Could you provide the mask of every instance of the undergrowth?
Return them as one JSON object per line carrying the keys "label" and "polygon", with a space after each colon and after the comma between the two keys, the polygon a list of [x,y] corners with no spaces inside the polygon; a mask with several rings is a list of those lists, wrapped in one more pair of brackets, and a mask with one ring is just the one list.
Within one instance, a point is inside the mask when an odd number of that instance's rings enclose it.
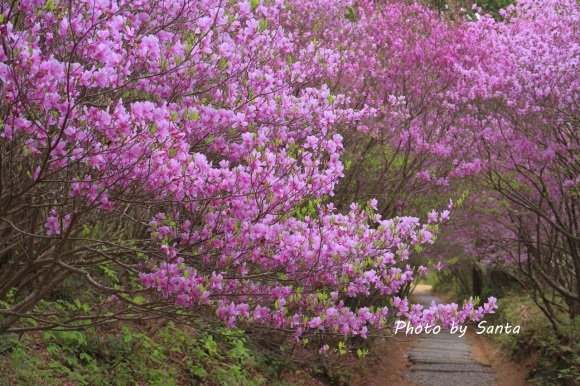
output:
{"label": "undergrowth", "polygon": [[263,375],[259,356],[240,330],[218,329],[214,331],[201,332],[182,326],[177,327],[170,321],[167,326],[163,328],[152,338],[134,326],[118,326],[111,328],[91,328],[84,331],[58,331],[29,333],[18,339],[13,335],[5,335],[0,346],[0,384],[47,385],[236,385],[265,385],[267,378]]}
{"label": "undergrowth", "polygon": [[490,323],[517,325],[521,326],[521,334],[505,334],[491,335],[502,347],[508,351],[515,360],[526,363],[531,369],[530,380],[534,385],[551,386],[571,386],[580,384],[580,317],[568,321],[560,327],[558,334],[554,331],[547,319],[526,294],[512,293],[499,300],[499,311],[495,317],[490,319]]}

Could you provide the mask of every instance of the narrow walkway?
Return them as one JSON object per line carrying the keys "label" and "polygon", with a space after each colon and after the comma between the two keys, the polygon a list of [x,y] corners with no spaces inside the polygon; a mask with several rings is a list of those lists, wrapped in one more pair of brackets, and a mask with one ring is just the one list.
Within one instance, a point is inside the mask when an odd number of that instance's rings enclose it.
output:
{"label": "narrow walkway", "polygon": [[[441,386],[483,386],[494,385],[496,378],[489,365],[478,362],[472,358],[471,344],[465,336],[459,338],[459,333],[453,335],[446,331],[442,331],[438,334],[423,335],[409,351],[408,358],[412,364],[408,369],[405,375],[406,379],[418,385]],[[431,294],[430,286],[419,286],[412,295],[413,301],[429,307],[432,301],[439,303],[444,302]]]}

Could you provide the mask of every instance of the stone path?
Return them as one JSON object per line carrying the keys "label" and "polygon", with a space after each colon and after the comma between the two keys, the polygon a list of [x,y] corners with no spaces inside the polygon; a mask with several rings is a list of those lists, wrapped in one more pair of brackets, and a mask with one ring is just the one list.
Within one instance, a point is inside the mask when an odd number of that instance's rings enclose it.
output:
{"label": "stone path", "polygon": [[[408,357],[411,364],[405,375],[406,379],[418,385],[441,386],[483,386],[494,385],[496,378],[489,365],[478,362],[471,357],[471,344],[465,336],[461,337],[457,334],[452,335],[447,331],[442,331],[438,334],[423,335],[409,352]],[[437,304],[443,301],[430,294],[430,290],[424,286],[414,292],[413,296],[414,301],[428,307],[434,299]]]}

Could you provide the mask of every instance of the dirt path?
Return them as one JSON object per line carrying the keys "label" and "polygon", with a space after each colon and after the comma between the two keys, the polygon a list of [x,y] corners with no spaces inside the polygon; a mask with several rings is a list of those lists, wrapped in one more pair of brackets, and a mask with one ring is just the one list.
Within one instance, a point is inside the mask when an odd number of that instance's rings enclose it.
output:
{"label": "dirt path", "polygon": [[[466,334],[461,337],[459,332],[453,335],[443,331],[439,334],[423,335],[407,352],[407,356],[410,363],[404,373],[404,378],[409,384],[420,385],[449,386],[456,385],[477,386],[481,385],[510,386],[525,386],[529,385],[526,379],[527,372],[524,367],[516,364],[501,356],[500,351],[484,336],[475,334],[475,330],[467,328]],[[429,306],[433,300],[438,303],[450,300],[433,295],[431,285],[417,285],[412,297],[414,302]]]}
{"label": "dirt path", "polygon": [[[398,334],[393,337],[375,340],[369,348],[371,353],[367,358],[356,361],[354,366],[343,364],[351,375],[348,385],[353,386],[417,386],[421,385],[468,386],[474,385],[515,386],[528,386],[526,379],[527,372],[523,366],[517,364],[502,356],[502,352],[484,335],[477,335],[472,325],[463,337],[451,336],[442,332],[436,336],[428,336]],[[451,301],[442,294],[433,295],[429,285],[418,285],[414,292],[413,301],[429,305],[432,300],[447,303]]]}
{"label": "dirt path", "polygon": [[[448,330],[435,334],[423,335],[409,351],[408,357],[411,364],[405,375],[406,379],[418,385],[444,386],[455,385],[483,386],[495,384],[497,379],[496,374],[492,370],[490,364],[480,362],[473,358],[471,341],[464,335],[460,337],[460,332],[451,335]],[[419,285],[413,293],[413,301],[427,307],[431,306],[432,301],[439,303],[444,301],[431,294],[431,286]]]}

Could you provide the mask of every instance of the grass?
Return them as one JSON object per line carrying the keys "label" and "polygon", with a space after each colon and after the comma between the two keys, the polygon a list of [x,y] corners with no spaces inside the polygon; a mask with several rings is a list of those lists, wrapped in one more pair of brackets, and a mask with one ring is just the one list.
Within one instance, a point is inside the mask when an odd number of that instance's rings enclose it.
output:
{"label": "grass", "polygon": [[501,334],[490,336],[495,340],[516,360],[524,363],[531,368],[530,379],[534,385],[546,385],[563,386],[580,384],[580,316],[573,320],[569,320],[563,325],[559,337],[553,330],[548,320],[528,296],[520,292],[512,292],[507,294],[498,301],[499,309],[498,313],[488,323],[521,325],[521,333],[516,335]]}

